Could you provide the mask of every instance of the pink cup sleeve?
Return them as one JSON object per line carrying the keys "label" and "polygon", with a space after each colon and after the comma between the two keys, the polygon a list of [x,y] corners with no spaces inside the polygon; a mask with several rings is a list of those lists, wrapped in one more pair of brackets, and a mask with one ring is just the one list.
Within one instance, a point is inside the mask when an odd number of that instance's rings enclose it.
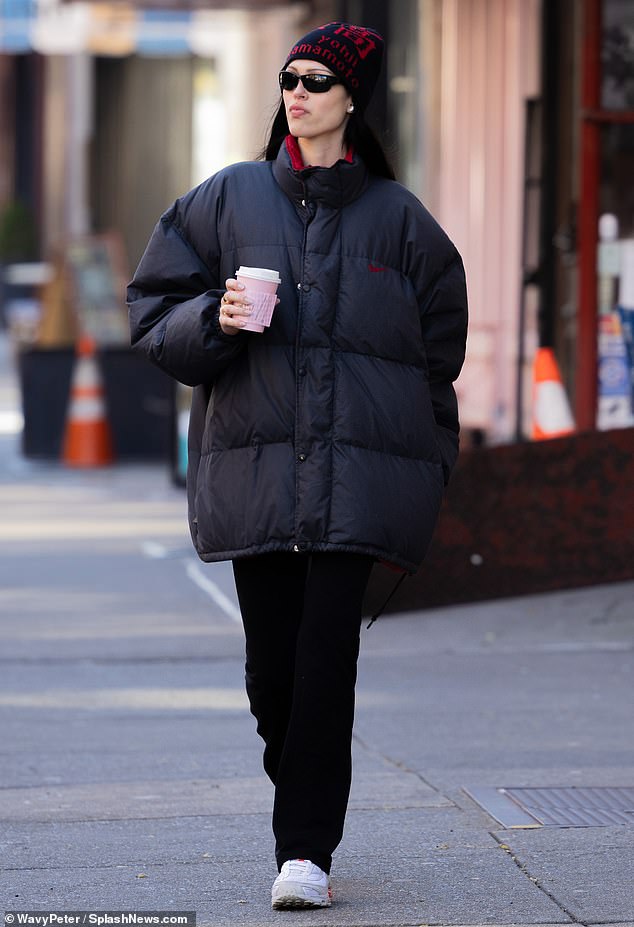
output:
{"label": "pink cup sleeve", "polygon": [[276,294],[259,294],[250,294],[249,297],[252,303],[252,312],[250,317],[252,321],[265,326],[269,326],[271,321],[276,302]]}

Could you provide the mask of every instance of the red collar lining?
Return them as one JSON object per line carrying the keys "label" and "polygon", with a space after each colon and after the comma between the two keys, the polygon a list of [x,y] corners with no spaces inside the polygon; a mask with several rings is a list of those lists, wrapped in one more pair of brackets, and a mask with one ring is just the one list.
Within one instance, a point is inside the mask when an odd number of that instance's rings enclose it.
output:
{"label": "red collar lining", "polygon": [[[308,167],[304,164],[299,144],[296,137],[288,134],[285,141],[293,169],[299,171]],[[344,160],[348,163],[352,163],[354,155],[354,151],[352,145],[350,145],[347,152]]]}

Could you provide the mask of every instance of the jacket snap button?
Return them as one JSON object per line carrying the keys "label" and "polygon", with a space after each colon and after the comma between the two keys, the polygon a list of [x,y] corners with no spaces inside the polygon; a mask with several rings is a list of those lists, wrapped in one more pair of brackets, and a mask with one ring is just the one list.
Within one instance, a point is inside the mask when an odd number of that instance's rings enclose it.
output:
{"label": "jacket snap button", "polygon": [[301,377],[305,376],[307,371],[306,369],[307,368],[303,366],[299,368],[298,372]]}
{"label": "jacket snap button", "polygon": [[303,284],[302,289],[305,292],[309,292],[311,288],[309,284]]}
{"label": "jacket snap button", "polygon": [[300,281],[297,285],[297,289],[300,290],[301,290],[302,286],[301,282]]}
{"label": "jacket snap button", "polygon": [[300,454],[298,454],[297,457],[298,462],[304,462],[306,459],[306,455],[302,453]]}
{"label": "jacket snap button", "polygon": [[304,552],[306,549],[306,544],[302,543],[298,544],[294,544],[293,547],[293,551],[296,552]]}

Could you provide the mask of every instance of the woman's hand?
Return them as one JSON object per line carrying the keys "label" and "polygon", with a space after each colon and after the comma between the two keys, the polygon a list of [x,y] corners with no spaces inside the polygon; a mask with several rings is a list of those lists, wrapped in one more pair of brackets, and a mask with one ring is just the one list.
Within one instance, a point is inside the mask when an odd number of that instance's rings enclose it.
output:
{"label": "woman's hand", "polygon": [[227,289],[221,300],[219,318],[220,327],[224,334],[235,335],[242,329],[252,311],[250,301],[241,293],[246,288],[234,278],[228,278],[225,284]]}

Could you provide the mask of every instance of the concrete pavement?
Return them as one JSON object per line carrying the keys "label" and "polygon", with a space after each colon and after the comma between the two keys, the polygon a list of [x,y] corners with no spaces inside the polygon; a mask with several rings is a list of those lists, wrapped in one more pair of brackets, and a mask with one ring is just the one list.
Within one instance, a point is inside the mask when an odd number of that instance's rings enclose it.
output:
{"label": "concrete pavement", "polygon": [[[270,826],[272,790],[261,770],[261,749],[243,692],[243,645],[228,565],[199,565],[189,546],[183,492],[171,486],[165,468],[138,466],[83,473],[20,460],[14,434],[0,438],[0,904],[5,910],[191,910],[209,927],[281,924],[381,927],[389,925],[634,925],[634,824],[609,826],[506,828],[464,791],[477,788],[634,787],[634,583],[386,617],[363,633],[354,752],[355,774],[346,832],[332,868],[336,902],[330,910],[272,913],[268,896],[275,873]],[[0,384],[0,406],[15,401],[7,376]]]}

